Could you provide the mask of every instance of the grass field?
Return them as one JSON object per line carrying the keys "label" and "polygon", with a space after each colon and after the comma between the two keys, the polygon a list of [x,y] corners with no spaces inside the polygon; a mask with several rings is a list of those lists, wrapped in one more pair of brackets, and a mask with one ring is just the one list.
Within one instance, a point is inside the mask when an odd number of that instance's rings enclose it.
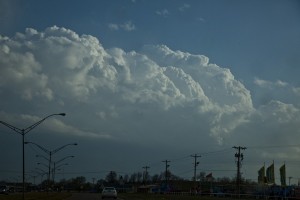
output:
{"label": "grass field", "polygon": [[[181,196],[163,194],[149,194],[129,193],[119,193],[118,195],[119,199],[126,200],[228,200],[233,198],[222,198],[206,196],[191,196],[187,195]],[[25,200],[64,200],[71,196],[73,194],[71,193],[63,193],[65,192],[59,193],[45,193],[34,192],[30,193],[26,193],[25,196]],[[22,200],[22,194],[20,193],[18,194],[0,195],[0,200]],[[241,200],[243,199],[238,199]]]}
{"label": "grass field", "polygon": [[[71,193],[47,193],[33,192],[31,193],[26,193],[25,195],[25,199],[28,200],[61,200],[66,199],[66,198],[71,196]],[[11,194],[7,195],[1,194],[0,196],[0,200],[22,200],[22,194],[20,193],[16,194]]]}
{"label": "grass field", "polygon": [[126,200],[228,200],[233,198],[221,198],[206,196],[182,196],[170,195],[152,194],[139,194],[131,193],[133,194],[125,193],[127,194],[122,193],[118,195],[119,197],[120,198]]}

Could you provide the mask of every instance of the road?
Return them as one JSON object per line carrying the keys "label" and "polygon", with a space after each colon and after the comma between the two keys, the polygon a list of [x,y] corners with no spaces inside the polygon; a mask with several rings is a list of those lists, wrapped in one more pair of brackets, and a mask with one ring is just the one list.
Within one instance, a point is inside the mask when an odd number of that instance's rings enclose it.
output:
{"label": "road", "polygon": [[66,199],[69,200],[84,200],[82,199],[87,200],[99,200],[101,199],[101,195],[98,193],[72,193],[72,196]]}
{"label": "road", "polygon": [[[70,197],[65,200],[101,200],[101,194],[97,193],[73,193],[71,197]],[[118,200],[122,200],[120,199],[118,198]]]}

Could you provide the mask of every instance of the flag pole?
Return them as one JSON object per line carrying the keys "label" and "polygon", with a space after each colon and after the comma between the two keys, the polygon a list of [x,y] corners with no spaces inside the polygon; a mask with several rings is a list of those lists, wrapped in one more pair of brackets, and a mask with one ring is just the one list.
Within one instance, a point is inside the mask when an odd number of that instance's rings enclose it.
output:
{"label": "flag pole", "polygon": [[263,185],[266,185],[266,173],[265,169],[266,171],[265,165],[265,161],[264,163],[264,172],[263,176],[264,174],[263,181]]}
{"label": "flag pole", "polygon": [[265,169],[266,171],[265,165],[265,161],[264,164],[264,169],[263,180],[263,184],[264,198],[266,195],[266,178]]}
{"label": "flag pole", "polygon": [[274,159],[273,162],[273,168],[272,175],[273,181],[272,179],[274,186],[275,184],[275,168]]}

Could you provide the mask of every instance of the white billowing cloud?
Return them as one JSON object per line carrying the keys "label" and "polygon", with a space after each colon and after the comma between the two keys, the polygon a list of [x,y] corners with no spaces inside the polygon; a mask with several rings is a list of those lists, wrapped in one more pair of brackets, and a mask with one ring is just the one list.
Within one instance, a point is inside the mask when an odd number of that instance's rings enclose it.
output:
{"label": "white billowing cloud", "polygon": [[171,51],[168,47],[164,46],[145,46],[143,52],[145,54],[161,66],[167,67],[172,66],[184,70],[184,72],[192,77],[204,90],[207,97],[214,103],[221,106],[234,106],[238,109],[243,109],[248,110],[252,108],[252,105],[250,93],[239,81],[235,80],[229,69],[221,68],[214,64],[209,64],[209,59],[202,55],[193,55],[179,51]]}
{"label": "white billowing cloud", "polygon": [[251,113],[245,122],[240,124],[234,131],[236,133],[234,137],[227,138],[227,139],[224,143],[235,145],[246,146],[243,168],[247,170],[249,176],[253,178],[257,175],[257,171],[265,162],[267,166],[274,161],[276,166],[282,165],[282,163],[286,163],[289,168],[288,173],[291,174],[299,174],[298,166],[291,164],[296,161],[297,161],[300,147],[299,143],[300,137],[300,131],[299,127],[300,123],[300,109],[294,105],[284,103],[273,100],[264,105],[260,105],[255,111]]}
{"label": "white billowing cloud", "polygon": [[[33,54],[29,52],[20,52],[18,48],[19,48],[19,44],[5,37],[0,37],[1,43],[7,43],[2,45],[0,51],[1,62],[0,60],[1,65],[0,72],[1,75],[0,86],[4,88],[9,87],[11,92],[12,91],[19,94],[23,99],[30,100],[35,96],[39,96],[51,100],[53,97],[52,90],[46,86],[48,80],[46,75],[41,72],[41,66],[36,62]],[[32,87],[25,87],[29,84]]]}
{"label": "white billowing cloud", "polygon": [[244,144],[264,147],[265,146],[279,146],[281,147],[272,149],[266,148],[258,149],[257,160],[260,156],[263,163],[266,159],[275,160],[278,162],[290,161],[294,159],[298,153],[299,148],[300,132],[299,126],[300,124],[300,117],[299,96],[295,92],[296,88],[290,84],[282,81],[278,81],[272,82],[256,78],[254,83],[255,83],[257,87],[253,89],[253,98],[260,103],[260,104],[253,114],[249,116],[248,122],[242,125],[237,129],[235,131],[243,133],[241,137],[236,138],[237,141],[244,140]]}
{"label": "white billowing cloud", "polygon": [[[190,98],[194,98],[204,103],[197,106],[203,110],[215,113],[210,120],[212,127],[211,134],[219,138],[219,133],[225,134],[230,133],[237,125],[243,121],[245,114],[252,111],[252,103],[250,93],[239,81],[235,80],[233,76],[228,69],[222,68],[214,64],[209,64],[209,60],[207,57],[200,55],[191,55],[191,54],[178,51],[173,51],[165,46],[145,46],[143,53],[145,54],[161,66],[166,67],[172,67],[178,69],[183,69],[185,76],[189,76],[195,83],[187,85],[194,88],[191,89],[198,92]],[[185,89],[180,92],[189,91]]]}
{"label": "white billowing cloud", "polygon": [[[44,33],[33,34],[27,30],[26,34],[21,36],[21,41],[16,40],[24,48],[34,54],[35,60],[43,67],[43,71],[49,77],[48,84],[52,89],[56,91],[56,95],[61,97],[63,99],[67,97],[74,97],[78,100],[84,101],[91,93],[95,93],[100,87],[110,87],[111,80],[115,79],[113,69],[109,69],[109,65],[104,67],[107,68],[101,71],[103,59],[104,59],[105,53],[104,49],[99,45],[99,41],[93,37],[85,35],[81,37],[69,30],[63,29],[56,27],[53,27],[46,29]],[[97,70],[98,67],[99,76],[102,77],[101,81],[89,73],[93,70]]]}
{"label": "white billowing cloud", "polygon": [[294,174],[298,173],[298,167],[294,168],[288,164],[294,160],[298,160],[297,156],[299,151],[300,129],[299,130],[300,118],[300,109],[292,104],[286,104],[279,101],[272,100],[267,104],[259,106],[259,108],[249,116],[247,123],[242,124],[234,131],[242,133],[235,138],[234,137],[232,142],[249,147],[247,150],[247,155],[252,156],[255,161],[260,163],[271,162],[275,160],[276,164],[285,162],[290,166],[289,173]]}
{"label": "white billowing cloud", "polygon": [[[225,145],[259,146],[297,144],[300,139],[300,123],[299,88],[282,81],[273,82],[255,78],[255,88],[250,91],[236,79],[229,69],[210,63],[208,57],[170,49],[164,45],[148,45],[143,47],[141,51],[133,51],[127,52],[119,48],[105,49],[96,37],[88,35],[79,35],[71,30],[54,26],[42,31],[27,28],[25,33],[18,33],[13,37],[0,36],[0,97],[0,119],[14,125],[26,127],[40,119],[45,114],[66,112],[67,116],[63,118],[56,117],[48,120],[37,131],[52,133],[50,137],[59,135],[77,142],[79,137],[90,138],[95,141],[103,140],[123,142],[137,143],[141,146],[162,147],[182,151],[188,149],[197,150],[203,148],[210,149],[219,142]],[[273,152],[268,149],[258,149],[255,158],[261,161],[295,158],[300,148],[277,150]],[[254,151],[249,148],[245,153],[246,157],[245,161],[247,165],[247,159]],[[29,134],[30,139],[36,139],[38,134]],[[252,101],[262,102],[253,107]],[[0,134],[1,138],[8,134]],[[117,24],[117,29],[123,29]],[[159,152],[165,152],[164,148]]]}
{"label": "white billowing cloud", "polygon": [[300,106],[299,102],[300,98],[300,91],[299,87],[296,87],[286,82],[284,82],[280,80],[275,81],[275,82],[264,80],[258,78],[254,78],[254,83],[257,87],[254,91],[255,98],[264,103],[264,104],[274,100],[280,101],[289,104],[293,104],[299,106]]}
{"label": "white billowing cloud", "polygon": [[263,88],[274,89],[272,88],[280,87],[284,87],[288,85],[288,83],[284,82],[279,80],[275,82],[268,81],[257,78],[255,78],[254,83],[259,86]]}
{"label": "white billowing cloud", "polygon": [[122,24],[116,24],[112,23],[108,24],[109,29],[115,31],[121,30],[128,31],[132,31],[136,30],[136,28],[135,23],[134,25],[132,21],[128,21]]}
{"label": "white billowing cloud", "polygon": [[[18,33],[12,38],[0,36],[0,68],[1,72],[0,89],[2,112],[9,113],[13,106],[26,104],[26,110],[41,110],[47,113],[58,109],[70,114],[72,120],[63,123],[59,121],[53,121],[52,125],[59,128],[59,133],[79,136],[103,138],[111,138],[149,144],[167,143],[171,145],[189,146],[214,140],[220,143],[238,135],[256,136],[257,132],[267,137],[267,133],[275,127],[278,135],[283,128],[297,129],[299,110],[295,105],[287,104],[278,101],[259,107],[255,109],[252,104],[252,98],[248,89],[234,77],[230,70],[210,63],[206,56],[173,50],[163,45],[147,45],[139,52],[127,52],[119,48],[104,49],[98,39],[89,35],[79,35],[70,30],[53,26],[42,32],[32,29],[26,29],[25,33]],[[263,81],[257,80],[257,84],[262,88],[270,84]],[[278,82],[277,87],[287,87],[286,83]],[[254,128],[259,129],[253,133]],[[295,94],[298,89],[294,88]]]}
{"label": "white billowing cloud", "polygon": [[292,90],[295,95],[300,97],[300,87],[296,87],[292,88]]}
{"label": "white billowing cloud", "polygon": [[265,125],[267,123],[271,125],[266,127],[273,127],[275,131],[277,126],[278,131],[279,129],[280,131],[279,127],[285,124],[289,126],[293,122],[294,124],[299,121],[299,108],[296,108],[294,105],[290,104],[285,104],[281,102],[277,101],[271,101],[269,104],[261,106],[259,110],[257,112],[258,115],[260,115],[260,119],[264,122]]}
{"label": "white billowing cloud", "polygon": [[[125,129],[136,134],[144,128],[140,125],[153,129],[158,128],[159,133],[162,129],[172,135],[173,128],[177,129],[176,120],[190,120],[194,121],[201,120],[203,124],[203,131],[220,141],[245,119],[248,113],[253,109],[249,91],[239,82],[235,79],[228,69],[222,68],[209,63],[208,57],[170,50],[167,46],[145,46],[142,52],[127,52],[117,48],[105,50],[96,38],[86,35],[79,36],[73,31],[53,26],[41,32],[28,28],[24,34],[19,33],[13,38],[1,38],[1,58],[1,73],[7,79],[1,79],[1,92],[14,91],[22,99],[37,101],[41,98],[47,99],[54,105],[63,105],[71,110],[78,109],[83,113],[93,110],[95,118],[107,122],[103,126],[106,131],[117,137],[120,130]],[[162,115],[162,121],[158,119],[154,120],[157,128],[146,123],[158,114]],[[144,121],[140,124],[131,123],[129,118],[140,116]],[[196,134],[200,130],[195,130],[191,127],[186,127]],[[72,107],[83,103],[87,110],[83,107]],[[117,127],[111,127],[115,123],[119,123]],[[124,116],[129,117],[124,121]],[[92,130],[86,132],[96,132]],[[168,125],[164,123],[172,123]]]}

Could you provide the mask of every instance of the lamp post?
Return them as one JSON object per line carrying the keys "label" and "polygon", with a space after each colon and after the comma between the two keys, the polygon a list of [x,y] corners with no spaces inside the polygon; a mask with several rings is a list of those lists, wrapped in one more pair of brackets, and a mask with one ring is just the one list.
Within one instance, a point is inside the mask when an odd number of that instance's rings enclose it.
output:
{"label": "lamp post", "polygon": [[18,128],[3,121],[0,121],[0,123],[16,132],[21,135],[22,135],[22,155],[23,161],[22,168],[23,173],[22,171],[23,176],[22,181],[23,182],[22,185],[23,185],[22,198],[24,200],[25,198],[25,154],[24,141],[25,135],[40,124],[48,118],[57,115],[64,116],[67,114],[63,113],[59,113],[57,114],[53,114],[49,115],[42,119],[30,126],[24,129],[24,128],[22,129]]}
{"label": "lamp post", "polygon": [[23,142],[26,144],[32,144],[38,147],[39,148],[47,154],[49,155],[49,159],[46,159],[49,161],[48,172],[48,188],[50,185],[50,179],[51,167],[51,163],[52,155],[56,153],[66,147],[72,145],[76,145],[74,146],[78,145],[77,143],[73,143],[67,144],[53,150],[49,150],[38,144],[33,142]]}
{"label": "lamp post", "polygon": [[41,179],[40,184],[43,185],[42,182],[43,184],[43,179],[44,175],[48,174],[48,172],[44,171],[44,170],[39,168],[35,168],[36,170],[40,170],[35,172],[41,176]]}
{"label": "lamp post", "polygon": [[[73,158],[76,156],[67,156],[55,162],[54,163],[53,168],[52,179],[54,183],[55,177],[56,169],[61,166],[63,166],[61,165],[59,166],[56,165],[58,164],[65,160],[69,158]],[[66,163],[62,165],[64,165],[68,165]]]}
{"label": "lamp post", "polygon": [[54,164],[53,172],[52,177],[54,183],[55,181],[55,175],[56,171],[55,173],[56,170],[61,170],[60,167],[65,166],[70,164],[66,163],[65,163],[58,166],[55,165],[55,162]]}

